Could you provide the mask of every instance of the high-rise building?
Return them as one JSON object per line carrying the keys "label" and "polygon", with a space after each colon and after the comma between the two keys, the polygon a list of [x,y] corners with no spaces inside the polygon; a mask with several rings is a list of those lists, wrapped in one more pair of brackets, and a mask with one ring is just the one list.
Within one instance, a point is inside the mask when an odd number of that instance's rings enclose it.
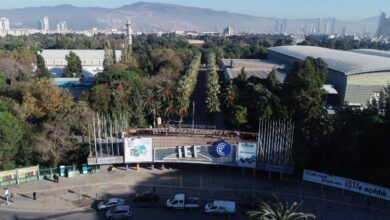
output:
{"label": "high-rise building", "polygon": [[331,34],[335,34],[335,30],[336,20],[334,17],[331,22]]}
{"label": "high-rise building", "polygon": [[41,30],[44,31],[49,31],[50,29],[49,23],[49,19],[46,15],[40,22]]}
{"label": "high-rise building", "polygon": [[67,25],[66,21],[60,21],[57,25],[57,31],[60,32],[66,32],[67,30]]}
{"label": "high-rise building", "polygon": [[223,31],[223,36],[232,36],[233,34],[233,29],[230,27],[226,27]]}
{"label": "high-rise building", "polygon": [[383,12],[380,16],[379,25],[378,24],[377,35],[378,37],[382,36],[386,37],[390,37],[390,19],[387,15],[387,14]]}
{"label": "high-rise building", "polygon": [[133,32],[131,24],[131,20],[129,19],[128,18],[126,25],[126,33],[128,40],[128,45],[130,45],[131,47],[132,43],[132,36]]}
{"label": "high-rise building", "polygon": [[342,31],[342,36],[346,36],[347,34],[347,30],[346,26],[343,26]]}
{"label": "high-rise building", "polygon": [[318,35],[323,34],[323,19],[321,18],[318,19],[317,27],[317,31],[316,32]]}
{"label": "high-rise building", "polygon": [[10,30],[9,19],[7,18],[3,17],[1,18],[0,19],[0,31],[6,31]]}

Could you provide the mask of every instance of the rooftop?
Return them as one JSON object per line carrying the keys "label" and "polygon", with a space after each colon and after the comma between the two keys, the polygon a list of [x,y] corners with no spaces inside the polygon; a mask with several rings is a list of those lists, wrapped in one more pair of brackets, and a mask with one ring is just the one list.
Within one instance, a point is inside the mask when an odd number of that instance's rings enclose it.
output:
{"label": "rooftop", "polygon": [[284,65],[268,60],[252,59],[221,59],[221,64],[225,67],[230,79],[236,78],[240,74],[243,67],[245,68],[245,72],[248,78],[252,76],[262,79],[267,78],[270,72],[274,69],[276,70],[276,78],[281,82],[285,80],[286,73],[280,70],[284,68]]}
{"label": "rooftop", "polygon": [[379,50],[371,49],[354,49],[356,50],[351,50],[351,52],[353,52],[358,53],[371,55],[385,57],[390,58],[390,51]]}
{"label": "rooftop", "polygon": [[309,46],[282,46],[278,47],[267,48],[271,51],[289,56],[297,59],[302,60],[310,56],[316,58],[322,58],[327,64],[329,69],[341,72],[348,75],[371,72],[386,71],[390,71],[390,58],[359,53],[347,51],[343,51],[319,47]]}
{"label": "rooftop", "polygon": [[[46,49],[41,52],[41,54],[45,60],[50,59],[65,59],[65,56],[69,54],[71,50],[73,52],[77,55],[78,56],[79,56],[81,60],[86,59],[99,59],[103,60],[104,58],[104,50],[72,50],[50,49]],[[121,57],[121,52],[120,50],[116,50],[116,58]]]}

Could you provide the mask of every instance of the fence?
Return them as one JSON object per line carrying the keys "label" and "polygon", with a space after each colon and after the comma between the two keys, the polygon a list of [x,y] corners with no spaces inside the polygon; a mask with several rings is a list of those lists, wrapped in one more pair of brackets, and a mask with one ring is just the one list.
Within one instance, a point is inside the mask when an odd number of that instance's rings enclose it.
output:
{"label": "fence", "polygon": [[54,175],[58,175],[70,177],[77,176],[83,173],[95,173],[100,171],[100,166],[89,166],[83,165],[81,170],[76,165],[68,166],[64,166],[62,171],[60,167],[55,167],[43,168],[39,166],[34,166],[5,171],[0,171],[0,187],[4,187],[34,181],[38,181],[44,179],[52,179]]}

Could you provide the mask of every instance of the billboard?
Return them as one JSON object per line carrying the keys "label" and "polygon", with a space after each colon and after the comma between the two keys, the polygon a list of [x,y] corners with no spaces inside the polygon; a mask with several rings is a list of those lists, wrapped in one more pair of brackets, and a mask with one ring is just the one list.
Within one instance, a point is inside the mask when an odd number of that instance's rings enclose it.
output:
{"label": "billboard", "polygon": [[32,166],[34,167],[29,167],[17,169],[18,177],[19,178],[25,178],[29,177],[38,176],[38,171],[39,167],[37,166]]}
{"label": "billboard", "polygon": [[256,168],[257,152],[257,144],[255,143],[238,143],[238,157],[237,162],[238,166],[242,167],[255,168]]}
{"label": "billboard", "polygon": [[154,161],[153,160],[152,138],[126,138],[124,142],[124,159],[125,163],[150,162]]}
{"label": "billboard", "polygon": [[[154,148],[154,162],[185,163],[215,164],[227,165],[234,166],[237,164],[236,159],[236,145],[224,145],[224,147],[220,147],[219,153],[215,151],[218,144],[214,145],[198,145],[178,146],[174,147]],[[225,150],[230,147],[229,151]]]}
{"label": "billboard", "polygon": [[303,180],[321,184],[342,189],[351,191],[357,193],[378,198],[390,201],[390,189],[383,187],[363,182],[342,177],[329,175],[329,174],[308,170],[304,170]]}

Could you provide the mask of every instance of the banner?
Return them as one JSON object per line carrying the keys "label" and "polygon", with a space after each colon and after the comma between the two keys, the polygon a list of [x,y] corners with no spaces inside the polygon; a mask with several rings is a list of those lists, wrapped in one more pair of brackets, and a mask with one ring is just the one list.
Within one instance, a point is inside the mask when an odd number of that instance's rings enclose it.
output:
{"label": "banner", "polygon": [[308,170],[304,170],[303,180],[321,184],[347,190],[361,194],[378,198],[390,201],[390,189],[383,187],[363,182],[342,177],[329,175],[324,173]]}
{"label": "banner", "polygon": [[34,167],[29,167],[17,169],[18,174],[18,178],[23,178],[35,176],[38,176],[38,166],[32,166]]}
{"label": "banner", "polygon": [[7,171],[4,171],[0,172],[0,182],[5,182],[9,181],[16,180],[17,176],[16,174],[16,170],[11,170]]}
{"label": "banner", "polygon": [[124,155],[125,153],[124,159],[125,163],[147,162],[151,162],[153,161],[152,138],[126,138],[124,144]]}
{"label": "banner", "polygon": [[255,143],[238,143],[238,166],[252,168],[256,168],[256,164],[257,156],[256,157],[257,149],[257,144]]}

